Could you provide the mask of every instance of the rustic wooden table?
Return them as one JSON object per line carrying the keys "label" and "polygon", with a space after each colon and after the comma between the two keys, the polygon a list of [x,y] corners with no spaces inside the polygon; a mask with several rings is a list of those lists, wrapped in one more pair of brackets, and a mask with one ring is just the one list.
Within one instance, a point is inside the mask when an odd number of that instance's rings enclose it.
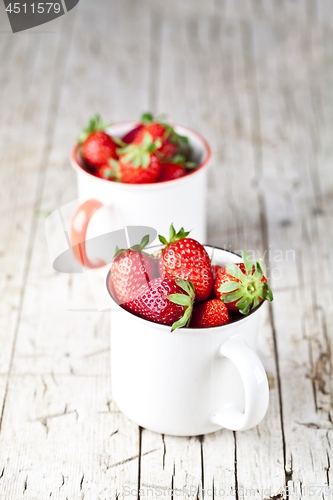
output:
{"label": "rustic wooden table", "polygon": [[[1,415],[0,442],[0,499],[98,499],[152,497],[204,498],[213,498],[330,499],[333,495],[332,353],[333,295],[332,291],[333,127],[333,11],[332,0],[219,0],[193,1],[132,0],[81,0],[77,7],[58,20],[27,32],[12,35],[1,3],[0,41],[1,177],[0,263],[1,267],[0,378]],[[170,120],[196,129],[209,139],[215,156],[209,175],[209,243],[235,250],[251,250],[263,256],[276,298],[271,306],[263,307],[259,351],[270,380],[270,405],[265,420],[256,428],[241,434],[225,430],[199,438],[178,438],[151,433],[132,424],[115,408],[110,391],[109,340],[109,312],[74,312],[67,309],[91,309],[91,294],[84,275],[66,275],[53,272],[47,250],[43,215],[77,198],[75,176],[69,164],[69,153],[78,131],[90,115],[99,110],[103,117],[114,121],[137,118],[143,110],[168,113]]]}

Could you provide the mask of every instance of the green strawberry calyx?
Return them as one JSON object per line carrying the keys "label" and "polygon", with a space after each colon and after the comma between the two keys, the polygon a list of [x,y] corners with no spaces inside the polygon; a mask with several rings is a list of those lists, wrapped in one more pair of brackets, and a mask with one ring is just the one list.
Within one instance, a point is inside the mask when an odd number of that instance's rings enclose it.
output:
{"label": "green strawberry calyx", "polygon": [[145,235],[142,239],[140,243],[132,246],[128,249],[119,249],[117,245],[116,248],[116,250],[114,256],[114,258],[120,254],[127,251],[128,250],[134,250],[139,252],[142,253],[145,247],[148,245],[149,241],[149,235]]}
{"label": "green strawberry calyx", "polygon": [[164,139],[168,139],[171,143],[177,144],[177,145],[186,155],[186,157],[189,152],[189,140],[187,136],[183,136],[177,133],[172,126],[166,123],[159,123],[165,128]]}
{"label": "green strawberry calyx", "polygon": [[104,176],[108,179],[114,179],[115,177],[115,172],[113,168],[112,167],[105,169],[103,172]]}
{"label": "green strawberry calyx", "polygon": [[149,112],[146,112],[141,115],[141,120],[142,124],[147,125],[153,122],[154,121],[154,117],[153,114]]}
{"label": "green strawberry calyx", "polygon": [[83,144],[89,135],[95,132],[100,131],[104,131],[107,127],[111,125],[111,123],[107,124],[103,124],[101,118],[99,114],[95,114],[89,121],[87,127],[83,129],[79,136],[78,140],[79,144]]}
{"label": "green strawberry calyx", "polygon": [[189,170],[197,169],[198,165],[196,162],[186,161],[186,157],[184,155],[177,153],[166,161],[166,163],[170,163],[180,165],[184,167]]}
{"label": "green strawberry calyx", "polygon": [[144,125],[148,125],[152,123],[158,123],[164,127],[170,127],[170,125],[161,122],[167,117],[165,114],[162,114],[154,117],[154,115],[150,112],[146,112],[141,115],[141,123]]}
{"label": "green strawberry calyx", "polygon": [[195,294],[195,290],[193,285],[191,281],[180,279],[176,279],[176,284],[186,292],[185,294],[178,293],[169,295],[165,298],[174,303],[185,307],[184,315],[177,321],[173,323],[171,331],[175,330],[182,327],[188,327],[191,319]]}
{"label": "green strawberry calyx", "polygon": [[178,241],[187,237],[191,231],[186,232],[183,227],[176,233],[175,229],[172,222],[169,231],[169,242],[164,236],[160,235],[159,236],[159,241],[163,244],[167,246]]}
{"label": "green strawberry calyx", "polygon": [[222,294],[226,294],[220,297],[223,302],[228,303],[237,301],[236,305],[242,315],[247,315],[260,304],[260,299],[271,301],[273,300],[273,294],[267,282],[261,281],[264,275],[261,263],[261,259],[258,259],[253,270],[253,265],[251,257],[245,252],[243,250],[242,256],[245,267],[245,273],[235,264],[227,264],[226,269],[227,273],[240,281],[229,281],[221,285],[218,290]]}
{"label": "green strawberry calyx", "polygon": [[121,178],[119,168],[119,162],[113,158],[109,158],[108,160],[109,166],[110,164],[110,169],[104,171],[108,177],[108,178],[118,182],[121,182]]}
{"label": "green strawberry calyx", "polygon": [[134,168],[141,167],[145,169],[149,166],[151,159],[151,154],[155,152],[155,150],[161,146],[161,139],[158,138],[154,143],[151,135],[147,131],[144,136],[143,142],[139,145],[131,144],[125,146],[117,149],[117,154],[122,156],[121,161],[124,163],[131,163]]}

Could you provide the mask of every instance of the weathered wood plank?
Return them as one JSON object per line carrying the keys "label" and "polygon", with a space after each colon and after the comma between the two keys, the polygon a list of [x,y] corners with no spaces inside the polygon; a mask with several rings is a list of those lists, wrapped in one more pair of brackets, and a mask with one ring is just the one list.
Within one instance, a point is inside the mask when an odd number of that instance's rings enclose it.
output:
{"label": "weathered wood plank", "polygon": [[[326,153],[321,146],[332,126],[332,121],[323,120],[323,110],[318,99],[327,84],[325,44],[320,24],[312,23],[308,33],[300,29],[298,38],[287,36],[287,26],[279,25],[276,35],[281,42],[276,54],[275,74],[277,83],[270,85],[270,95],[261,92],[262,135],[270,139],[275,138],[276,148],[268,147],[263,149],[264,180],[263,185],[269,241],[273,252],[280,251],[285,261],[275,266],[281,270],[281,275],[271,275],[276,294],[272,309],[277,342],[282,401],[286,480],[289,480],[290,498],[309,498],[321,495],[320,487],[328,484],[331,452],[330,439],[332,424],[330,415],[332,406],[332,389],[327,381],[331,379],[330,318],[332,314],[331,288],[324,277],[332,270],[329,260],[330,225],[324,222],[327,203],[321,192],[330,188],[332,180],[331,169],[327,168]],[[275,121],[270,118],[267,112],[274,98]],[[267,68],[263,68],[259,80],[264,85]],[[274,184],[274,170],[281,181]],[[293,251],[287,255],[287,249]]]}
{"label": "weathered wood plank", "polygon": [[[11,360],[12,348],[19,315],[22,287],[25,279],[27,259],[31,249],[31,237],[34,225],[34,210],[36,202],[36,194],[47,142],[47,133],[45,123],[49,104],[52,97],[52,89],[45,80],[39,80],[39,73],[43,70],[52,74],[58,49],[59,34],[45,40],[45,50],[49,51],[48,61],[41,59],[41,41],[39,36],[25,36],[25,44],[16,39],[11,41],[9,53],[1,53],[1,87],[0,100],[2,111],[1,137],[2,165],[0,175],[3,188],[1,199],[1,234],[5,235],[0,244],[0,253],[2,300],[0,306],[1,321],[0,330],[1,348],[0,359],[0,369],[3,373],[8,370]],[[14,36],[1,34],[1,39]],[[31,109],[31,101],[35,101],[36,105]],[[5,64],[9,60],[12,64]]]}
{"label": "weathered wood plank", "polygon": [[[45,239],[44,220],[38,218],[32,248],[13,364],[3,419],[3,429],[0,437],[3,461],[13,455],[20,456],[8,462],[4,481],[0,483],[1,492],[15,499],[24,493],[28,497],[82,498],[84,494],[92,499],[104,494],[107,499],[120,492],[125,481],[133,478],[137,483],[139,463],[139,429],[113,407],[110,392],[109,361],[109,315],[104,313],[80,312],[75,313],[65,310],[71,308],[92,309],[92,296],[85,276],[80,275],[72,277],[55,273],[51,268]],[[149,49],[149,16],[133,2],[113,2],[111,8],[101,1],[100,12],[87,3],[74,10],[76,19],[65,16],[61,50],[67,52],[67,66],[64,59],[57,61],[60,68],[64,68],[65,76],[59,83],[58,105],[46,109],[48,121],[54,125],[47,133],[51,152],[44,181],[39,187],[37,208],[51,211],[76,198],[75,176],[69,165],[69,153],[78,131],[92,113],[100,111],[103,116],[116,120],[132,118],[148,105],[148,62],[145,57]],[[36,419],[51,415],[46,419],[50,429],[48,436],[39,420],[33,423],[29,420],[32,413]],[[34,391],[44,391],[43,379],[51,392],[34,399]],[[45,73],[42,79],[45,86],[51,85],[52,74]],[[80,412],[88,415],[81,427],[76,416]],[[17,396],[25,408],[17,413]],[[31,96],[28,104],[33,107],[35,97]],[[51,418],[59,413],[66,413],[65,417]],[[42,60],[47,58],[46,45],[42,55]],[[133,17],[127,15],[128,9],[132,11]],[[126,47],[119,40],[127,40]],[[68,43],[71,33],[73,44]],[[138,47],[137,36],[141,41]],[[35,448],[35,457],[31,457]]]}

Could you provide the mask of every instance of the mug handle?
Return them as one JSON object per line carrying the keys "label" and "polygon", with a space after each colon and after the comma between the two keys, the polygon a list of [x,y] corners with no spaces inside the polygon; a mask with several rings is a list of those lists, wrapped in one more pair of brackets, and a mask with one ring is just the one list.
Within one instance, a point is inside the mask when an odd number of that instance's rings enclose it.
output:
{"label": "mug handle", "polygon": [[265,370],[258,356],[245,341],[242,335],[238,335],[229,338],[220,345],[218,352],[218,356],[228,358],[236,367],[241,377],[244,388],[245,396],[245,411],[242,412],[235,408],[228,406],[223,411],[214,413],[211,418],[212,423],[224,428],[236,431],[247,430],[259,424],[265,416],[268,407],[269,399],[269,389],[268,382]]}
{"label": "mug handle", "polygon": [[93,199],[89,199],[80,205],[77,209],[72,218],[70,232],[70,240],[75,258],[84,266],[90,269],[93,269],[103,267],[107,263],[100,259],[94,263],[90,261],[86,253],[86,249],[85,245],[87,228],[91,218],[97,210],[99,210],[103,205],[99,200]]}

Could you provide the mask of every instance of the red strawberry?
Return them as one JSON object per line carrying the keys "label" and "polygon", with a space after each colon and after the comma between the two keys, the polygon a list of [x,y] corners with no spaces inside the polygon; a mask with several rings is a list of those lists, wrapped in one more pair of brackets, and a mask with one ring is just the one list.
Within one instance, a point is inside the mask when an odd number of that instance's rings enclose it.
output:
{"label": "red strawberry", "polygon": [[162,253],[162,250],[159,250],[154,253],[150,255],[153,260],[155,264],[156,272],[156,277],[160,277],[159,266],[159,261],[161,257]]}
{"label": "red strawberry", "polygon": [[148,282],[156,277],[157,274],[155,261],[147,254],[142,251],[149,241],[149,237],[148,235],[142,238],[140,245],[135,245],[131,248],[127,250],[117,249],[116,254],[111,267],[109,280],[111,281],[116,297],[120,303],[126,302],[134,296],[135,292]]}
{"label": "red strawberry", "polygon": [[230,264],[224,268],[220,269],[216,278],[214,286],[215,296],[225,302],[230,311],[238,311],[244,315],[246,315],[260,304],[264,300],[273,301],[273,295],[266,278],[263,274],[261,263],[259,258],[254,267],[249,255],[243,252],[242,256],[244,263]]}
{"label": "red strawberry", "polygon": [[103,131],[108,126],[101,123],[101,119],[99,115],[95,115],[89,122],[88,126],[81,134],[79,138],[79,142],[81,146],[82,155],[87,162],[95,167],[99,167],[106,164],[110,158],[116,158],[117,156],[116,152],[117,146],[110,136]]}
{"label": "red strawberry", "polygon": [[217,326],[229,323],[229,317],[228,310],[226,306],[221,300],[217,299],[212,299],[197,306],[193,311],[192,318],[190,326],[196,328],[203,328]]}
{"label": "red strawberry", "polygon": [[137,135],[144,127],[144,126],[141,122],[140,124],[130,131],[124,136],[123,136],[122,140],[125,144],[129,144],[133,142]]}
{"label": "red strawberry", "polygon": [[124,144],[128,144],[132,143],[140,131],[143,130],[145,126],[153,121],[153,117],[151,113],[144,113],[141,117],[141,123],[138,124],[135,128],[130,131],[124,136],[123,136],[122,140]]}
{"label": "red strawberry", "polygon": [[[160,123],[156,122],[151,122],[143,125],[143,126],[139,132],[136,136],[134,140],[134,143],[138,145],[142,143],[144,140],[144,138],[147,131],[152,137],[153,142],[154,141],[158,139],[162,140],[165,133],[165,129]],[[160,148],[162,145],[161,143]]]}
{"label": "red strawberry", "polygon": [[103,179],[110,180],[115,180],[115,172],[113,168],[110,164],[110,163],[105,164],[107,165],[103,165],[97,168],[96,172],[95,170],[95,175]]}
{"label": "red strawberry", "polygon": [[178,135],[173,128],[168,124],[155,121],[150,113],[147,113],[142,116],[142,122],[144,126],[137,134],[133,142],[138,145],[142,143],[147,132],[151,135],[154,142],[158,139],[160,139],[161,143],[157,149],[157,153],[160,159],[166,161],[178,153],[182,153],[187,156],[189,153],[189,146],[188,137]]}
{"label": "red strawberry", "polygon": [[160,140],[153,142],[151,137],[147,132],[143,143],[139,145],[131,144],[117,150],[119,154],[119,163],[112,159],[110,162],[112,166],[117,172],[118,177],[122,182],[132,184],[151,183],[156,180],[160,172],[160,162],[154,152],[160,144]]}
{"label": "red strawberry", "polygon": [[181,165],[173,163],[161,163],[161,168],[159,176],[157,180],[157,182],[161,182],[176,179],[181,177],[185,175],[186,173],[186,168]]}
{"label": "red strawberry", "polygon": [[164,140],[161,147],[159,148],[158,153],[161,159],[165,161],[169,160],[176,155],[178,149],[178,145],[177,144],[172,142],[168,139]]}
{"label": "red strawberry", "polygon": [[156,155],[150,153],[148,165],[146,167],[144,164],[134,167],[134,164],[130,161],[126,161],[125,157],[121,157],[119,163],[119,169],[121,181],[125,183],[136,184],[151,183],[157,180],[160,170],[160,163]]}
{"label": "red strawberry", "polygon": [[222,266],[218,265],[212,265],[212,269],[214,278],[215,280],[216,278],[219,273],[223,268]]}
{"label": "red strawberry", "polygon": [[185,232],[183,228],[176,234],[174,227],[170,225],[170,241],[168,242],[163,236],[159,236],[160,242],[166,245],[159,263],[159,268],[161,276],[167,276],[180,278],[188,280],[192,282],[195,290],[195,299],[201,301],[207,299],[211,292],[213,285],[213,275],[210,258],[204,247],[195,240],[186,237],[190,232]]}
{"label": "red strawberry", "polygon": [[179,279],[167,278],[158,278],[149,282],[141,287],[133,299],[123,304],[124,308],[144,318],[161,324],[172,325],[172,331],[180,327],[188,326],[191,318],[194,298],[194,289],[191,282]]}

